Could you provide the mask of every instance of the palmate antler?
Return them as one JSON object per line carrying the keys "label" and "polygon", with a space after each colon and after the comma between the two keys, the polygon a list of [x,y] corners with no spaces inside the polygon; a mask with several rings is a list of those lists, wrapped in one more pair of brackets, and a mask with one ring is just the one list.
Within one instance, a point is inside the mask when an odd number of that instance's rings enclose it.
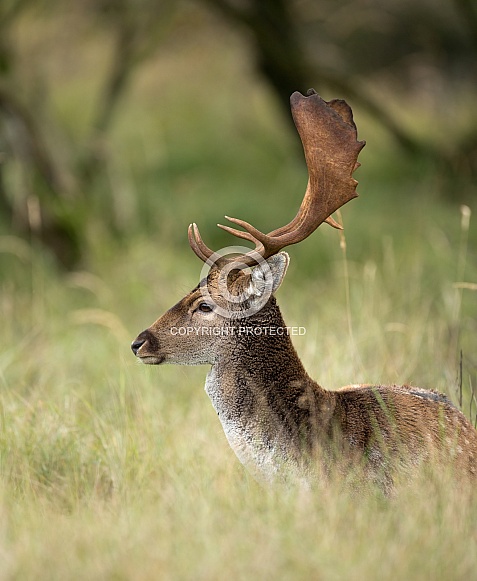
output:
{"label": "palmate antler", "polygon": [[[239,238],[249,240],[255,244],[255,250],[240,257],[240,261],[251,264],[257,263],[252,254],[257,253],[265,259],[271,257],[285,247],[302,241],[314,232],[322,222],[327,222],[338,229],[342,227],[331,218],[332,213],[358,195],[356,191],[357,182],[351,175],[359,167],[358,156],[366,141],[357,141],[357,130],[353,120],[352,110],[344,100],[325,101],[311,88],[305,96],[296,91],[290,98],[292,115],[303,145],[309,176],[308,184],[303,201],[297,214],[290,223],[267,234],[261,232],[248,223],[240,219],[225,217],[230,221],[242,227],[245,231],[222,225],[217,226]],[[202,261],[206,262],[214,253],[202,240],[196,223],[189,225],[188,235],[191,248]]]}

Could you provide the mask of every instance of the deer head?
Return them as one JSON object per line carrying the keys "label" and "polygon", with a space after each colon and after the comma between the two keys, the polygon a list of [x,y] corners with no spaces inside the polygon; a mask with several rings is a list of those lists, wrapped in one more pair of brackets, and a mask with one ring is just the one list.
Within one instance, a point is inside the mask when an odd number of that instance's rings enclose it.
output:
{"label": "deer head", "polygon": [[281,319],[273,294],[279,287],[285,275],[289,261],[288,254],[280,251],[309,237],[321,223],[326,222],[336,228],[342,227],[331,218],[332,213],[356,196],[357,181],[351,176],[358,166],[357,157],[366,142],[357,140],[357,132],[350,107],[342,100],[323,101],[312,88],[305,97],[297,91],[290,98],[293,118],[302,142],[309,175],[308,185],[297,215],[286,225],[266,234],[244,221],[236,218],[226,218],[244,230],[222,225],[218,226],[237,237],[254,243],[255,248],[227,257],[213,251],[205,244],[195,223],[189,226],[188,235],[191,248],[208,268],[199,285],[146,330],[141,333],[131,345],[134,354],[144,363],[213,364],[220,349],[234,343],[238,325],[278,324]]}

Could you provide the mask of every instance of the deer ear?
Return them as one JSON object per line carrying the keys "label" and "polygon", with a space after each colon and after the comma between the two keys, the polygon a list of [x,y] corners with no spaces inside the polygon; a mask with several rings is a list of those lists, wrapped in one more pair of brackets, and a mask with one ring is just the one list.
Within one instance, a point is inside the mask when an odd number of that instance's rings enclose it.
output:
{"label": "deer ear", "polygon": [[290,260],[288,253],[284,252],[281,252],[267,259],[267,263],[270,269],[272,276],[273,284],[272,289],[272,293],[276,292],[282,283],[286,273]]}
{"label": "deer ear", "polygon": [[281,252],[267,259],[265,263],[261,263],[253,269],[251,277],[251,284],[249,289],[250,295],[254,295],[259,298],[266,291],[270,292],[269,287],[271,283],[271,293],[276,292],[280,286],[284,278],[290,261],[289,256],[286,252]]}

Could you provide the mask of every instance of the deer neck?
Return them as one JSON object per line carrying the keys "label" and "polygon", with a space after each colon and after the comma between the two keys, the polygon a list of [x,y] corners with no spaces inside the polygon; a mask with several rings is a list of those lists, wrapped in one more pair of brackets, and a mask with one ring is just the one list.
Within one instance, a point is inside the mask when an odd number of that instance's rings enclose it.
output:
{"label": "deer neck", "polygon": [[218,356],[207,377],[205,388],[219,417],[229,443],[241,462],[261,480],[273,481],[279,473],[299,470],[305,452],[312,453],[317,441],[317,431],[326,431],[334,404],[333,395],[324,390],[308,376],[294,348],[278,307],[273,298],[265,311],[261,311],[260,316],[234,327],[233,341],[229,342]]}

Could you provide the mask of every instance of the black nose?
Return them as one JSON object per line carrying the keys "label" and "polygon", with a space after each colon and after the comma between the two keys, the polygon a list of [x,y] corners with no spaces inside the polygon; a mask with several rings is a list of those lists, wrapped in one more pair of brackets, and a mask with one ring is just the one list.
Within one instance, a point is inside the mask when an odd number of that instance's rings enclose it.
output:
{"label": "black nose", "polygon": [[140,335],[132,342],[131,347],[132,350],[135,356],[137,353],[140,348],[146,341],[147,340]]}

